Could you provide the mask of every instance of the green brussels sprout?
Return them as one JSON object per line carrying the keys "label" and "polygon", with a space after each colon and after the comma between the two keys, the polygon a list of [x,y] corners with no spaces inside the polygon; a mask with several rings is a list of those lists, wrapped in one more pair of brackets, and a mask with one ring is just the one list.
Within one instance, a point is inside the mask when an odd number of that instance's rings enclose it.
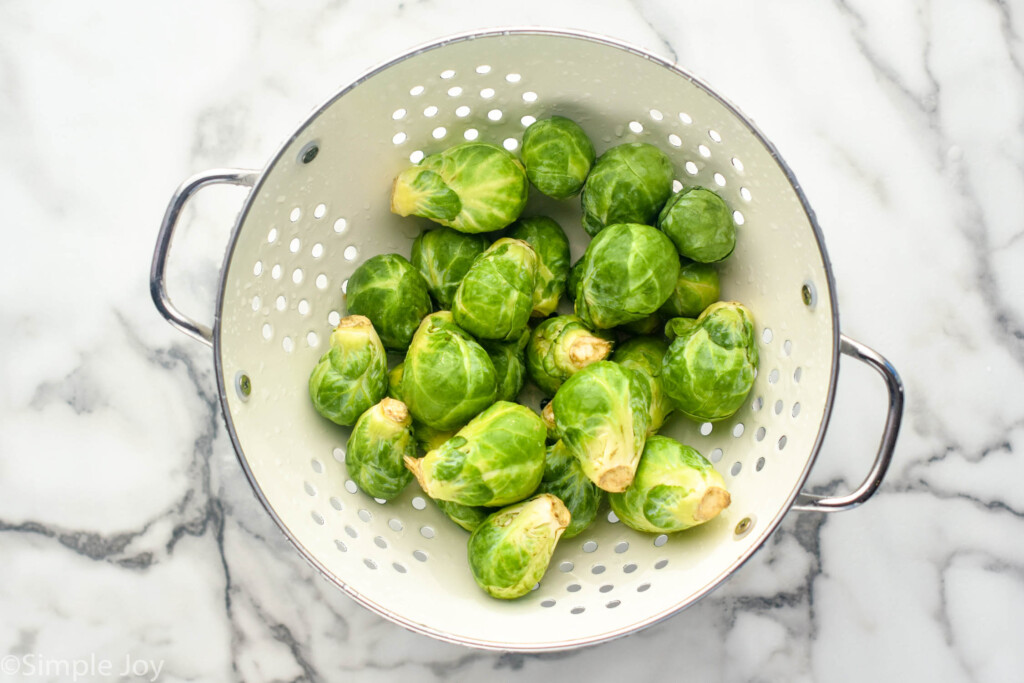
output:
{"label": "green brussels sprout", "polygon": [[571,520],[563,535],[566,539],[576,536],[588,527],[596,518],[604,492],[587,477],[578,461],[570,454],[561,441],[548,447],[544,474],[537,493],[546,493],[554,495],[563,502],[571,514]]}
{"label": "green brussels sprout", "polygon": [[663,361],[662,380],[666,392],[682,413],[696,420],[717,421],[731,417],[741,407],[753,385],[758,363],[758,357],[752,316],[749,310],[737,302],[716,302],[703,311],[694,324],[685,329],[673,340]]}
{"label": "green brussels sprout", "polygon": [[477,338],[505,341],[517,339],[527,325],[532,312],[537,258],[533,248],[524,241],[502,237],[493,243],[472,265],[457,289],[451,309],[455,323]]}
{"label": "green brussels sprout", "polygon": [[411,251],[411,263],[420,272],[426,283],[429,291],[441,309],[449,310],[459,284],[474,260],[485,251],[489,243],[485,236],[466,234],[444,226],[422,233],[413,243]]}
{"label": "green brussels sprout", "polygon": [[350,314],[366,316],[372,322],[386,348],[398,350],[406,350],[421,320],[432,311],[432,304],[426,284],[419,272],[403,257],[397,254],[383,254],[369,258],[356,269],[349,279],[346,292],[347,307]]}
{"label": "green brussels sprout", "polygon": [[450,311],[441,311],[425,317],[412,340],[405,360],[401,387],[403,398],[415,420],[439,430],[450,430],[466,423],[475,415],[494,402],[496,393],[496,378],[494,366],[486,352],[470,335],[454,323]]}
{"label": "green brussels sprout", "polygon": [[650,422],[647,432],[648,436],[657,432],[675,408],[665,393],[661,378],[663,360],[669,344],[661,338],[649,336],[639,336],[628,340],[617,347],[611,358],[612,361],[630,369],[640,372],[648,381],[651,391]]}
{"label": "green brussels sprout", "polygon": [[[456,433],[457,428],[445,430],[436,429],[414,418],[411,421],[412,434],[418,450],[425,453],[438,447],[450,438]],[[399,363],[389,374],[389,380],[388,397],[398,401],[404,401],[401,384],[404,372],[404,363]],[[464,425],[459,424],[458,428]]]}
{"label": "green brussels sprout", "polygon": [[413,418],[412,425],[413,437],[419,450],[424,454],[439,447],[445,442],[456,434],[459,429],[445,430],[438,430]]}
{"label": "green brussels sprout", "polygon": [[388,398],[384,398],[360,416],[352,430],[347,443],[345,464],[350,477],[366,493],[376,498],[389,500],[397,496],[412,479],[412,475],[404,465],[404,457],[414,457],[416,452],[411,429],[411,418],[404,403]]}
{"label": "green brussels sprout", "polygon": [[[445,430],[439,430],[413,418],[411,422],[412,435],[418,450],[425,453],[438,447],[454,435],[461,424],[456,428]],[[404,363],[399,363],[389,374],[389,380],[388,397],[398,401],[404,402],[401,383],[404,372]]]}
{"label": "green brussels sprout", "polygon": [[556,199],[566,199],[580,192],[595,160],[595,150],[585,132],[572,120],[559,116],[534,121],[524,132],[521,153],[529,180],[541,193]]}
{"label": "green brussels sprout", "polygon": [[386,395],[390,398],[399,401],[404,401],[401,389],[401,384],[404,372],[404,362],[395,366],[388,374],[388,386]]}
{"label": "green brussels sprout", "polygon": [[628,526],[639,531],[658,533],[671,533],[683,530],[711,520],[730,504],[731,499],[723,478],[697,450],[664,436],[651,436],[647,442],[633,484],[626,491],[609,495],[610,504],[617,517]]}
{"label": "green brussels sprout", "polygon": [[665,323],[664,332],[666,338],[671,342],[697,324],[697,318],[678,317],[670,319]]}
{"label": "green brussels sprout", "polygon": [[597,159],[587,179],[582,193],[583,227],[592,237],[609,225],[625,223],[653,224],[659,212],[671,195],[674,170],[670,159],[655,146],[645,143],[626,143],[609,149]]}
{"label": "green brussels sprout", "polygon": [[604,229],[590,242],[579,267],[581,271],[576,281],[575,314],[590,328],[605,329],[642,319],[656,312],[670,296],[677,281],[680,262],[670,240],[661,232],[650,226],[638,224],[618,224]]}
{"label": "green brussels sprout", "polygon": [[570,522],[570,513],[561,500],[551,494],[541,494],[529,500],[503,509],[489,516],[470,536],[468,547],[469,564],[477,584],[492,597],[503,599],[515,599],[528,593],[540,580],[546,571],[558,541]]}
{"label": "green brussels sprout", "polygon": [[398,175],[392,188],[391,211],[401,216],[416,215],[465,233],[480,233],[502,229],[519,217],[527,201],[528,181],[523,166],[515,156],[502,148],[486,142],[466,142],[429,156]]}
{"label": "green brussels sprout", "polygon": [[441,500],[434,501],[442,512],[453,522],[467,531],[471,532],[481,525],[488,516],[496,511],[494,508],[462,505],[454,502]]}
{"label": "green brussels sprout", "polygon": [[552,219],[542,216],[518,219],[510,228],[506,236],[528,242],[536,253],[537,263],[532,316],[537,317],[546,317],[556,310],[569,273],[570,249],[568,240],[560,225]]}
{"label": "green brussels sprout", "polygon": [[568,377],[590,364],[607,358],[611,352],[613,344],[610,335],[604,332],[594,333],[576,316],[567,315],[545,319],[533,330],[526,348],[526,367],[532,381],[548,396],[552,396]]}
{"label": "green brussels sprout", "polygon": [[385,397],[388,385],[388,377],[386,353],[379,337],[369,319],[363,316],[353,315],[342,319],[330,335],[328,351],[324,353],[314,368],[309,379],[309,392],[314,406],[319,414],[337,424],[345,426],[352,426],[362,413]]}
{"label": "green brussels sprout", "polygon": [[717,262],[729,256],[736,246],[736,228],[728,206],[715,192],[699,187],[695,187],[679,192],[669,199],[659,215],[657,225],[671,238],[680,255],[701,263]]}
{"label": "green brussels sprout", "polygon": [[525,354],[525,347],[530,338],[530,329],[525,327],[518,339],[508,342],[496,342],[481,340],[481,344],[487,352],[495,368],[497,389],[496,400],[514,401],[521,391],[524,384],[526,375]]}
{"label": "green brussels sprout", "polygon": [[719,275],[714,265],[694,262],[684,258],[674,290],[659,311],[669,318],[678,317],[694,318],[710,305],[718,300],[720,295],[720,286]]}
{"label": "green brussels sprout", "polygon": [[414,474],[425,493],[434,499],[447,500],[470,506],[501,506],[524,499],[535,490],[543,475],[546,431],[544,423],[538,415],[525,406],[505,401],[498,401],[475,417],[453,437],[421,459],[406,458],[406,465]]}
{"label": "green brussels sprout", "polygon": [[608,491],[623,491],[631,484],[643,448],[650,422],[651,391],[649,383],[641,373],[609,361],[599,361],[588,366],[567,379],[555,394],[550,404],[556,435],[560,436],[566,448],[580,463],[585,474],[599,487]]}

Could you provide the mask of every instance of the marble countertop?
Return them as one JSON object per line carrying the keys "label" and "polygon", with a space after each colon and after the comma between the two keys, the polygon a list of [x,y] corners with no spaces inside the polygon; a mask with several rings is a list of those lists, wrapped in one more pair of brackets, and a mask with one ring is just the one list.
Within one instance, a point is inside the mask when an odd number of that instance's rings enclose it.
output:
{"label": "marble countertop", "polygon": [[[101,3],[11,1],[0,5],[0,195],[3,207],[0,400],[0,680],[323,681],[372,680],[664,680],[666,674],[700,681],[1019,680],[1024,674],[1024,462],[1024,268],[1024,42],[1024,5],[997,0],[678,3],[671,0],[472,3],[453,0],[322,4],[232,0],[155,5],[114,0]],[[425,41],[476,28],[509,25],[578,28],[637,44],[700,76],[756,120],[798,176],[821,224],[834,268],[843,331],[883,352],[903,375],[907,398],[905,419],[890,472],[876,497],[856,510],[830,515],[790,512],[769,542],[729,582],[686,611],[637,635],[585,650],[549,655],[494,654],[441,643],[386,622],[343,595],[298,556],[258,504],[238,464],[220,412],[211,352],[165,324],[152,305],[146,280],[157,228],[173,188],[196,171],[222,166],[260,168],[314,106],[370,67]],[[811,484],[839,492],[855,484],[870,462],[884,419],[884,392],[870,371],[845,361],[834,415]],[[244,189],[209,190],[190,205],[169,275],[177,303],[196,319],[211,320],[220,259]]]}

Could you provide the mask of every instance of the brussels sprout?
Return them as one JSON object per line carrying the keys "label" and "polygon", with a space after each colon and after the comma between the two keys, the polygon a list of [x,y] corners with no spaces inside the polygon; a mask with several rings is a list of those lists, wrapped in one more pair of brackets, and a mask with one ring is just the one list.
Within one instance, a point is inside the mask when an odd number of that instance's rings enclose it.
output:
{"label": "brussels sprout", "polygon": [[[438,447],[450,438],[455,435],[457,428],[461,428],[461,424],[456,428],[445,430],[436,429],[414,418],[411,421],[412,435],[418,450],[425,453]],[[399,363],[389,374],[388,397],[398,401],[404,401],[401,384],[404,372],[404,363]]]}
{"label": "brussels sprout", "polygon": [[354,424],[360,415],[384,397],[388,386],[388,377],[386,353],[379,337],[369,319],[363,316],[353,315],[342,319],[330,335],[328,352],[324,353],[310,375],[309,390],[314,407],[324,417],[340,425],[349,426]]}
{"label": "brussels sprout", "polygon": [[540,581],[546,571],[558,541],[570,522],[570,513],[561,500],[551,494],[541,494],[529,500],[503,509],[491,515],[471,534],[468,545],[468,555],[470,567],[477,584],[493,597],[503,599],[514,599],[526,594]]}
{"label": "brussels sprout", "polygon": [[412,425],[413,437],[419,450],[424,454],[439,447],[457,433],[458,429],[446,430],[438,430],[413,418]]}
{"label": "brussels sprout", "polygon": [[605,329],[645,318],[659,309],[670,296],[677,281],[680,262],[670,240],[661,232],[651,226],[636,224],[618,224],[604,229],[591,241],[579,266],[581,271],[576,282],[575,313],[588,327]]}
{"label": "brussels sprout", "polygon": [[748,309],[736,302],[716,302],[703,311],[695,323],[682,331],[671,344],[663,362],[662,381],[666,392],[682,413],[696,420],[717,421],[730,417],[741,407],[753,385],[758,363],[758,357],[752,316]]}
{"label": "brussels sprout", "polygon": [[440,153],[429,155],[418,164],[405,170],[397,176],[392,189],[391,210],[400,216],[417,215],[465,233],[480,233],[502,229],[519,217],[527,201],[528,181],[523,166],[515,156],[500,147],[484,142],[468,142],[456,145]]}
{"label": "brussels sprout", "polygon": [[592,333],[577,316],[566,315],[550,318],[543,321],[533,330],[526,348],[526,366],[533,383],[551,397],[568,377],[590,364],[608,357],[612,349],[611,337],[606,333]]}
{"label": "brussels sprout", "polygon": [[[419,451],[425,453],[438,447],[450,438],[456,433],[457,428],[445,430],[437,429],[413,418],[411,424],[413,438]],[[398,401],[404,401],[401,386],[404,370],[404,363],[399,363],[389,374],[388,397]],[[458,428],[464,425],[459,424]]]}
{"label": "brussels sprout", "polygon": [[449,310],[459,284],[474,260],[485,251],[489,243],[485,236],[465,234],[450,228],[443,227],[423,232],[413,243],[411,253],[411,263],[420,272],[426,283],[430,293],[441,309]]}
{"label": "brussels sprout", "polygon": [[526,327],[532,312],[537,258],[531,246],[521,240],[502,238],[493,243],[472,265],[459,285],[452,306],[452,312],[455,323],[479,339],[509,341],[517,338]]}
{"label": "brussels sprout", "polygon": [[541,193],[556,199],[566,199],[580,192],[595,160],[595,150],[585,132],[572,120],[559,116],[534,121],[523,133],[522,156],[529,180]]}
{"label": "brussels sprout", "polygon": [[720,298],[720,283],[718,273],[714,265],[694,262],[684,258],[674,290],[660,310],[667,318],[680,317],[695,318],[706,308]]}
{"label": "brussels sprout", "polygon": [[665,336],[670,342],[689,330],[698,323],[696,318],[679,317],[670,319],[665,323],[664,332]]}
{"label": "brussels sprout", "polygon": [[350,476],[363,491],[376,498],[389,500],[397,496],[413,477],[404,464],[404,457],[415,457],[415,445],[411,430],[411,418],[404,402],[385,398],[362,414],[356,422],[348,440],[345,458],[345,465]]}
{"label": "brussels sprout", "polygon": [[674,409],[673,405],[664,391],[661,378],[663,358],[668,348],[668,343],[660,338],[648,336],[639,336],[626,341],[619,346],[611,357],[612,361],[643,374],[650,386],[651,393],[650,422],[647,432],[649,436],[657,432]]}
{"label": "brussels sprout", "polygon": [[434,501],[444,514],[452,521],[467,531],[471,532],[481,525],[488,516],[496,511],[492,508],[463,505],[449,501],[439,500]]}
{"label": "brussels sprout", "polygon": [[388,380],[387,397],[399,401],[403,401],[401,386],[404,370],[404,363],[398,363],[388,374]]}
{"label": "brussels sprout", "polygon": [[556,429],[567,450],[578,459],[585,474],[599,487],[608,491],[623,491],[631,484],[643,448],[650,420],[651,391],[649,383],[641,373],[608,361],[599,361],[574,374],[559,389],[550,403]]}
{"label": "brussels sprout", "polygon": [[525,328],[518,339],[508,342],[494,342],[482,340],[481,344],[487,352],[495,368],[497,389],[496,400],[514,401],[520,393],[524,384],[526,375],[525,354],[525,347],[530,338],[530,328]]}
{"label": "brussels sprout", "polygon": [[623,523],[636,530],[655,533],[670,533],[683,530],[709,521],[729,505],[731,497],[725,486],[724,479],[698,451],[665,436],[651,436],[647,442],[633,484],[625,492],[609,494],[609,499],[613,511]]}
{"label": "brussels sprout", "polygon": [[510,227],[507,237],[522,240],[530,244],[537,256],[537,264],[532,316],[537,317],[546,317],[556,310],[569,273],[570,249],[568,240],[560,225],[551,218],[539,216],[519,220]]}
{"label": "brussels sprout", "polygon": [[587,477],[578,461],[567,451],[562,442],[559,441],[548,447],[544,474],[537,493],[548,493],[554,495],[564,503],[571,514],[571,521],[563,535],[564,539],[576,536],[588,527],[596,517],[604,492]]}
{"label": "brussels sprout", "polygon": [[493,364],[486,352],[471,336],[454,323],[450,312],[443,311],[429,315],[424,319],[413,338],[406,356],[401,387],[403,398],[415,420],[439,430],[450,430],[464,424],[475,415],[494,402],[496,393],[496,377]]}
{"label": "brussels sprout", "polygon": [[735,248],[736,230],[730,210],[723,200],[713,191],[698,187],[694,187],[675,194],[665,205],[658,218],[658,227],[670,237],[681,255],[698,262],[707,263],[719,261],[730,255]]}
{"label": "brussels sprout", "polygon": [[453,437],[421,459],[406,458],[406,465],[413,473],[423,489],[431,498],[451,501],[470,506],[501,506],[524,499],[535,490],[543,475],[546,431],[543,421],[537,414],[522,405],[499,400],[474,418]]}
{"label": "brussels sprout", "polygon": [[587,179],[582,194],[583,226],[589,235],[594,236],[606,226],[623,223],[635,223],[652,224],[672,192],[673,168],[670,159],[655,146],[645,143],[626,143],[609,149],[597,159]]}
{"label": "brussels sprout", "polygon": [[433,309],[426,284],[419,272],[402,256],[395,254],[382,254],[370,258],[357,268],[348,281],[346,299],[349,313],[370,318],[385,347],[397,350],[406,350],[420,322]]}

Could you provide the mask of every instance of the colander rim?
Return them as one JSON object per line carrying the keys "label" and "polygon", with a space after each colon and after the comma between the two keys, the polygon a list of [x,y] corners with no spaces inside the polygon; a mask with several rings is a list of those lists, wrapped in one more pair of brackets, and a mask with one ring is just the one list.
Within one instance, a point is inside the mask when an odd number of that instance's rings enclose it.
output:
{"label": "colander rim", "polygon": [[[819,454],[833,409],[840,358],[840,329],[833,271],[816,216],[792,170],[767,138],[743,112],[703,81],[678,65],[635,45],[607,36],[581,30],[526,26],[479,29],[455,34],[421,44],[368,70],[335,93],[311,112],[283,143],[262,170],[245,200],[234,225],[221,267],[213,328],[213,352],[219,399],[227,430],[240,465],[256,497],[286,538],[306,561],[324,577],[363,607],[409,630],[441,641],[490,651],[532,653],[563,651],[611,641],[650,627],[686,609],[719,587],[762,547],[793,506]],[[270,170],[276,167],[292,144],[312,122],[344,95],[376,75],[410,58],[452,44],[483,38],[492,38],[511,35],[532,35],[579,39],[619,49],[656,63],[693,83],[733,114],[765,148],[783,172],[798,198],[811,227],[825,272],[833,335],[828,385],[821,422],[805,467],[778,513],[760,532],[760,539],[698,592],[640,620],[612,630],[579,638],[535,643],[506,643],[458,635],[411,620],[369,599],[326,568],[298,539],[280,517],[265,495],[247,461],[231,416],[222,355],[221,322],[226,296],[227,275],[242,228]]]}

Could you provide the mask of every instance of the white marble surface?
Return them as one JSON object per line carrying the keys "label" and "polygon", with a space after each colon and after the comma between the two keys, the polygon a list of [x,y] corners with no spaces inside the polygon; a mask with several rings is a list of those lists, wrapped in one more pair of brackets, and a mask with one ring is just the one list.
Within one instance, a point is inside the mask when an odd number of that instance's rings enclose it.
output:
{"label": "white marble surface", "polygon": [[[120,680],[127,663],[136,680],[244,681],[621,679],[710,681],[1021,680],[1024,675],[1024,392],[1024,223],[1024,4],[1007,0],[676,2],[671,0],[474,3],[443,0],[326,3],[321,7],[278,1],[39,3],[13,0],[0,4],[0,201],[3,213],[0,395],[0,662],[0,680],[71,680],[66,662],[90,663],[81,680]],[[823,227],[835,271],[843,331],[883,352],[903,374],[909,402],[890,475],[876,497],[859,509],[831,516],[791,512],[767,545],[726,585],[684,613],[635,636],[586,650],[547,656],[499,655],[436,642],[381,620],[340,593],[299,558],[259,506],[241,472],[219,413],[211,352],[164,324],[150,301],[146,279],[157,226],[172,189],[193,172],[216,166],[260,167],[312,108],[362,71],[414,45],[457,31],[496,25],[570,26],[616,37],[677,61],[719,90],[755,119],[799,177]],[[884,395],[872,372],[846,361],[826,448],[811,481],[829,490],[843,490],[865,471],[881,429]],[[210,319],[220,259],[242,190],[211,190],[190,206],[170,277],[175,299],[196,318]]]}

